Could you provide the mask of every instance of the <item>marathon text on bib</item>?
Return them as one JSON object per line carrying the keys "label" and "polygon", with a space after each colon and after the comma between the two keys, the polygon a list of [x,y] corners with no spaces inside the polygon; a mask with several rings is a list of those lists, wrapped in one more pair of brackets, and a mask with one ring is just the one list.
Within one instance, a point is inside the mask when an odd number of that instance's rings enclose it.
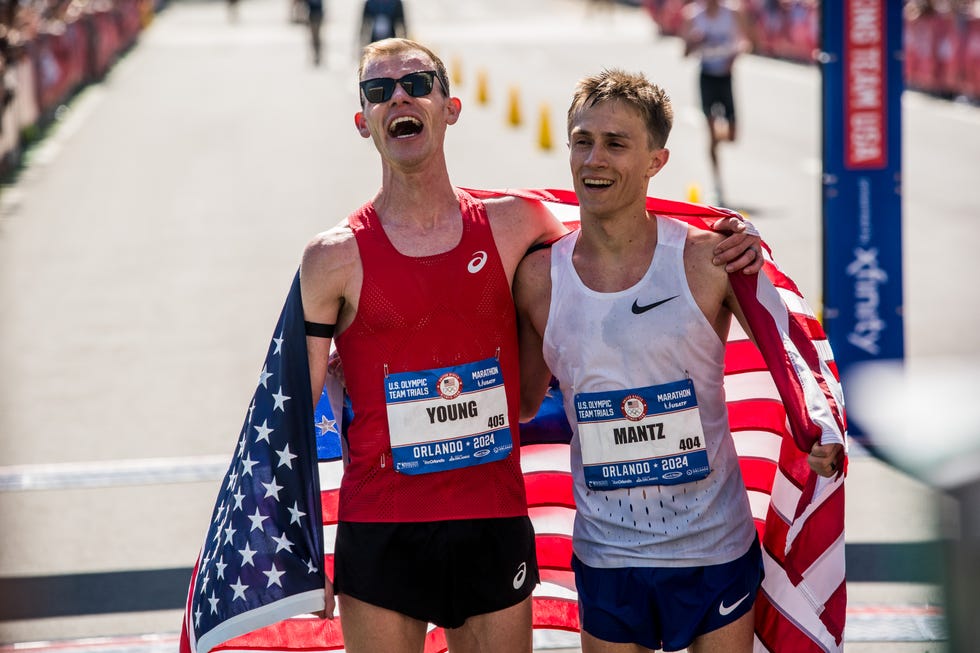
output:
{"label": "marathon text on bib", "polygon": [[387,414],[395,470],[407,474],[422,474],[471,466],[504,459],[509,455],[513,447],[504,382],[498,359],[493,358],[448,368],[390,374],[384,379]]}
{"label": "marathon text on bib", "polygon": [[702,426],[693,382],[686,380],[642,388],[576,394],[574,400],[586,483],[591,489],[606,490],[647,485],[668,485],[692,482],[706,477],[710,471]]}

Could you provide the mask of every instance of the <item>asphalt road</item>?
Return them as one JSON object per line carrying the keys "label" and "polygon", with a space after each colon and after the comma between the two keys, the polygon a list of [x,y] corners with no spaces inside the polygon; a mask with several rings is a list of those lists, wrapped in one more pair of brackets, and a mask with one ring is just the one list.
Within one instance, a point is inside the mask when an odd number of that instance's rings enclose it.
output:
{"label": "asphalt road", "polygon": [[[380,183],[376,152],[354,129],[356,3],[327,3],[325,66],[313,67],[302,27],[289,22],[287,0],[241,0],[239,20],[231,22],[221,1],[177,0],[165,9],[104,81],[77,96],[0,199],[0,593],[25,592],[44,612],[0,621],[0,643],[159,633],[135,648],[169,650],[181,616],[173,601],[174,578],[185,578],[203,537],[219,477],[237,435],[274,322],[306,241],[367,200]],[[454,184],[473,187],[569,187],[563,117],[574,81],[583,74],[614,66],[643,71],[670,91],[677,113],[670,164],[651,184],[651,194],[681,199],[710,192],[706,139],[696,97],[694,61],[683,59],[677,39],[660,38],[642,10],[620,6],[611,14],[588,15],[579,0],[469,2],[428,0],[408,4],[411,35],[431,45],[449,65],[464,106],[461,122],[450,130],[447,148]],[[907,93],[904,102],[904,216],[907,353],[910,367],[949,357],[974,367],[980,353],[980,303],[971,287],[979,189],[980,109]],[[851,651],[938,651],[943,634],[937,541],[953,533],[956,504],[919,480],[855,451],[848,491],[849,639]],[[736,68],[741,140],[721,153],[729,201],[756,222],[784,268],[816,306],[820,296],[820,229],[819,74],[810,67],[745,56]],[[84,594],[98,584],[113,596]],[[520,124],[507,121],[516,105]],[[489,99],[480,101],[481,75]]]}

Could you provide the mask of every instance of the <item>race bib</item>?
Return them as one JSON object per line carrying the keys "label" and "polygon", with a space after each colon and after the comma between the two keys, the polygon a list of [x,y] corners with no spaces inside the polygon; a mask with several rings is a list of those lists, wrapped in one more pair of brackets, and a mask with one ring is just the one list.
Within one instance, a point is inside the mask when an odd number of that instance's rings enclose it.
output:
{"label": "race bib", "polygon": [[692,482],[706,477],[710,471],[696,395],[691,380],[687,380],[637,389],[575,394],[574,400],[586,483],[590,489],[604,490],[651,485],[668,485]]}
{"label": "race bib", "polygon": [[513,448],[504,381],[498,359],[492,358],[472,363],[439,369],[391,374],[384,379],[387,415],[395,470],[407,474],[422,474],[461,468],[505,459]]}

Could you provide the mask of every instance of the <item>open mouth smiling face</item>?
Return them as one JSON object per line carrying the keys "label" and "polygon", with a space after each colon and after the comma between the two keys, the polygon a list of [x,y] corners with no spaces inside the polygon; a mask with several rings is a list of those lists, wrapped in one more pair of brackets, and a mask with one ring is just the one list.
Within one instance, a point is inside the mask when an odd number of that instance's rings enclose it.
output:
{"label": "open mouth smiling face", "polygon": [[387,131],[388,135],[394,138],[399,139],[410,138],[419,134],[423,131],[423,123],[418,119],[412,116],[401,116],[391,121],[388,126]]}
{"label": "open mouth smiling face", "polygon": [[591,177],[587,177],[582,180],[583,186],[588,189],[595,190],[601,190],[612,186],[613,180]]}

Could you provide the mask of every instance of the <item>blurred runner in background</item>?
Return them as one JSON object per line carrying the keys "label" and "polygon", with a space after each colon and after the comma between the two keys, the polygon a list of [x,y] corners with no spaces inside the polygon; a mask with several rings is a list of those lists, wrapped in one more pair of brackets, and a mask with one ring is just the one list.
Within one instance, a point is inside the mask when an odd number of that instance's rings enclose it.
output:
{"label": "blurred runner in background", "polygon": [[407,37],[407,28],[402,0],[366,0],[364,4],[360,34],[360,42],[362,46],[387,38],[398,37],[403,38]]}
{"label": "blurred runner in background", "polygon": [[322,44],[321,31],[324,14],[323,0],[306,0],[307,10],[308,16],[307,21],[310,31],[312,53],[314,65],[320,66],[322,58]]}
{"label": "blurred runner in background", "polygon": [[725,204],[717,152],[718,143],[722,141],[734,141],[736,137],[736,114],[733,95],[732,68],[737,55],[751,49],[752,39],[748,24],[739,6],[716,0],[698,0],[685,7],[685,18],[681,34],[685,42],[685,56],[698,53],[701,59],[699,85],[702,108],[707,120],[710,142],[709,150],[715,193],[714,201],[719,205]]}

